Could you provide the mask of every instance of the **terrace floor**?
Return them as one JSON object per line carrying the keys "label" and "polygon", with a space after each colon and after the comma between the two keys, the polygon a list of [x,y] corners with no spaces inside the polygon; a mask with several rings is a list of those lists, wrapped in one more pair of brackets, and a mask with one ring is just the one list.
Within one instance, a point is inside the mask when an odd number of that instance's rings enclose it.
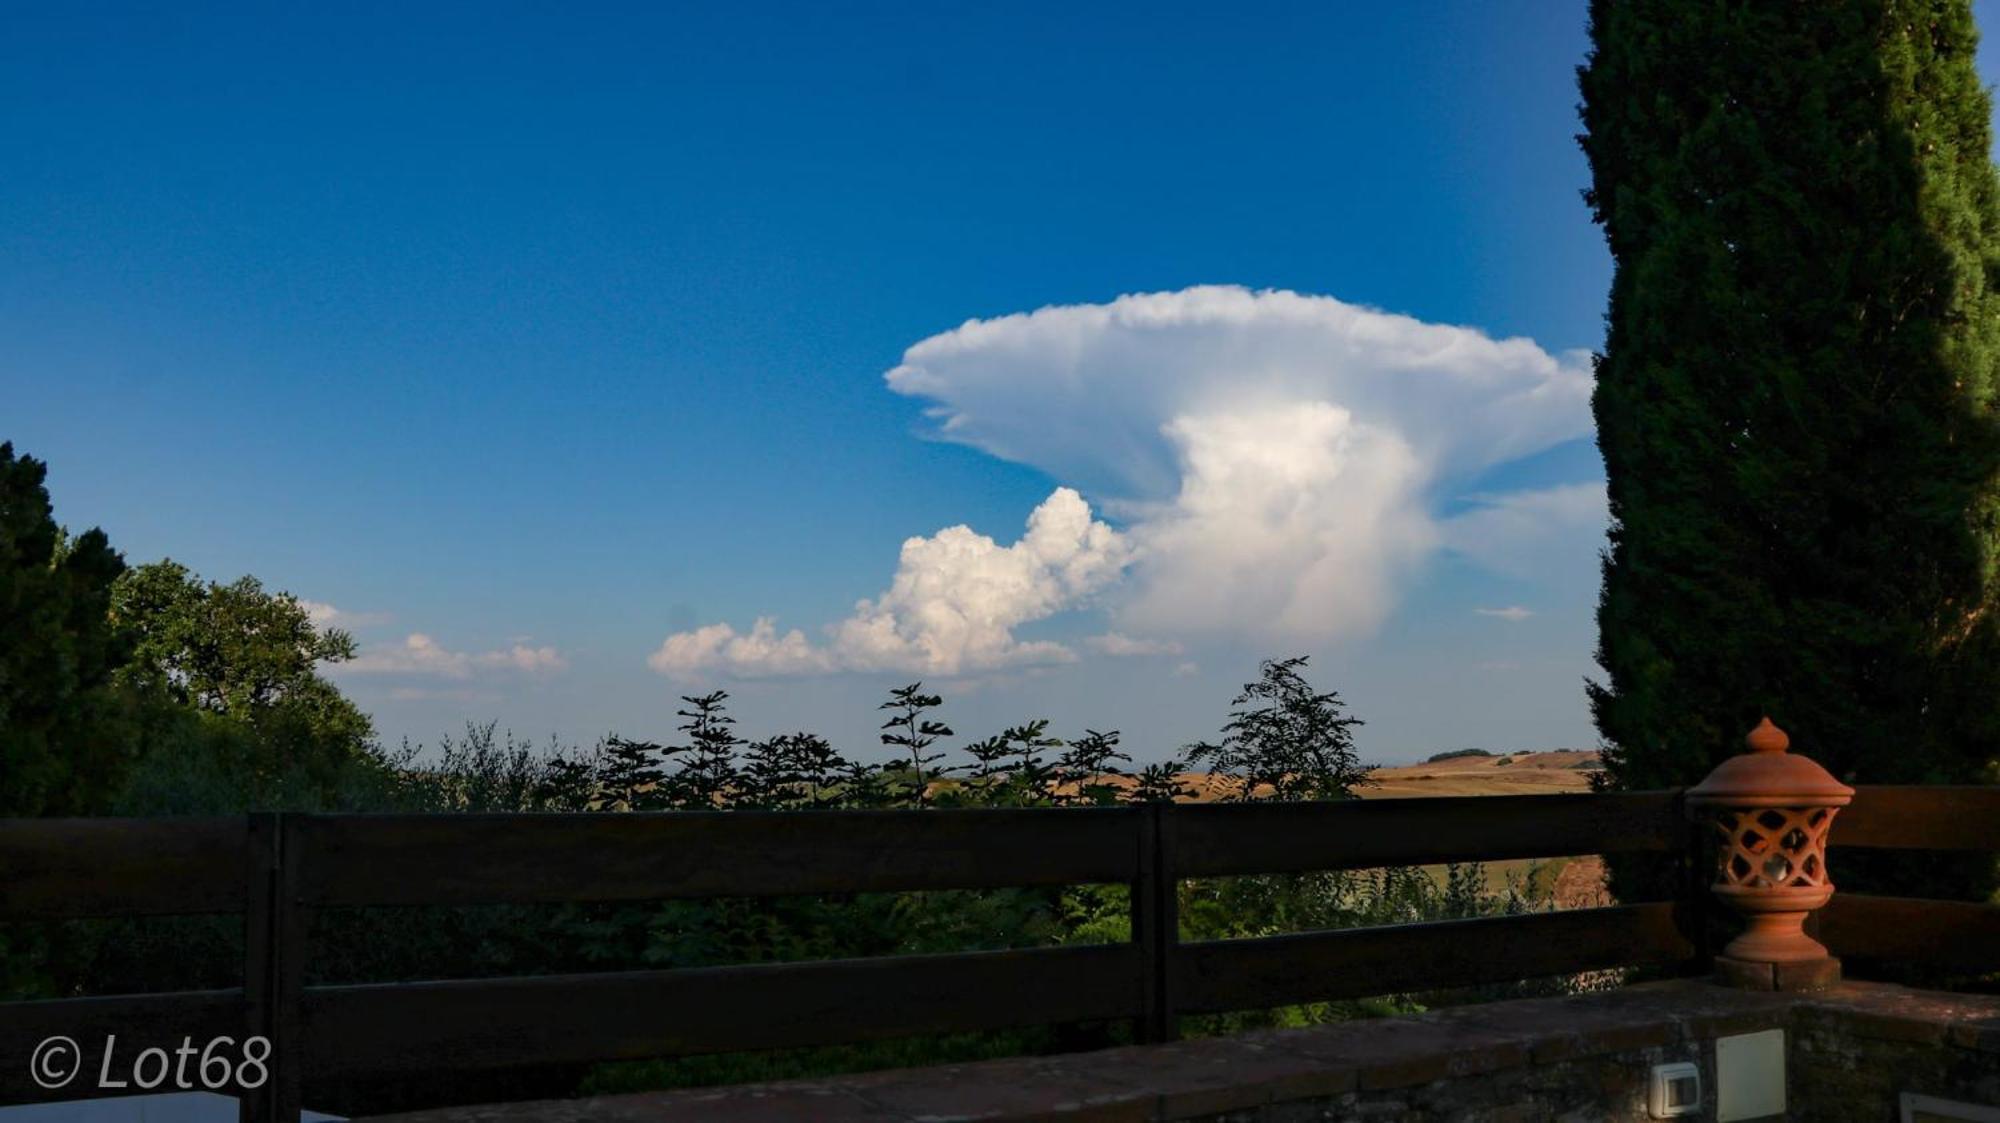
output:
{"label": "terrace floor", "polygon": [[[1644,1119],[1652,1065],[1691,1060],[1703,1070],[1703,1119],[1896,1120],[1899,1097],[1911,1093],[1976,1104],[2000,1105],[2000,996],[1951,994],[1852,981],[1814,993],[1784,994],[1732,989],[1697,980],[1675,980],[1566,998],[1511,1001],[1401,1017],[1083,1053],[708,1089],[440,1109],[376,1118],[397,1123],[704,1123],[721,1120],[880,1123],[965,1119],[1166,1120],[1486,1120],[1491,1121]],[[1763,1089],[1745,1092],[1742,1060],[1718,1080],[1718,1040],[1732,1058],[1752,1055],[1729,1043],[1754,1040],[1775,1049],[1748,1076]],[[1754,1102],[1777,1089],[1781,1110]]]}

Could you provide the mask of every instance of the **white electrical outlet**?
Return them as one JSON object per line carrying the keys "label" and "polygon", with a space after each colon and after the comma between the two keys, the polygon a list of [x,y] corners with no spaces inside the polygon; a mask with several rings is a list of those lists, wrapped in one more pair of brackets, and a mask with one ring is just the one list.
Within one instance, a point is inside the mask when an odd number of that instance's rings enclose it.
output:
{"label": "white electrical outlet", "polygon": [[1699,1066],[1689,1061],[1655,1065],[1652,1070],[1649,1097],[1649,1113],[1652,1118],[1660,1119],[1699,1114],[1702,1103],[1701,1078]]}

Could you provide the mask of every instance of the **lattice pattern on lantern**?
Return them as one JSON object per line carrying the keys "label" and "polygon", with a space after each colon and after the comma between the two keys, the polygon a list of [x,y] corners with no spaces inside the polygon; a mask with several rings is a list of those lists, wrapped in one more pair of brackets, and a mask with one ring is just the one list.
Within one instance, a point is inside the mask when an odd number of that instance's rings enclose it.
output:
{"label": "lattice pattern on lantern", "polygon": [[1834,812],[1825,807],[1719,811],[1714,820],[1723,840],[1719,860],[1719,876],[1724,884],[1765,888],[1792,887],[1810,888],[1825,885],[1824,843]]}

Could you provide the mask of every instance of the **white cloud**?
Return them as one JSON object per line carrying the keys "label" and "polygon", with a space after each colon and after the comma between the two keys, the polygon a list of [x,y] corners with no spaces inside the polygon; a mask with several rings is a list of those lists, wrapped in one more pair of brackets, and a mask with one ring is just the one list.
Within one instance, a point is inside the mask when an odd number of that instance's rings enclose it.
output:
{"label": "white cloud", "polygon": [[341,609],[331,604],[300,598],[297,603],[306,611],[309,620],[318,628],[356,629],[385,624],[393,619],[391,614],[384,612],[354,612]]}
{"label": "white cloud", "polygon": [[[1083,644],[1106,655],[1199,639],[1328,642],[1365,635],[1393,611],[1409,575],[1443,547],[1503,573],[1536,564],[1538,549],[1592,554],[1580,541],[1602,530],[1602,486],[1480,495],[1478,508],[1449,519],[1438,514],[1500,465],[1590,433],[1588,354],[1552,355],[1528,339],[1494,339],[1472,328],[1431,324],[1323,297],[1227,286],[1204,286],[972,321],[912,345],[886,379],[892,390],[924,401],[938,437],[1037,468],[1065,484],[1036,511],[1021,542],[1004,547],[962,525],[907,541],[889,590],[831,628],[824,644],[760,619],[747,635],[721,623],[671,635],[649,660],[663,674],[778,674],[891,668],[943,675],[1074,659],[1066,645],[1016,639],[1015,628],[1079,607],[1101,593],[1114,629]],[[1098,522],[1074,487],[1092,495],[1125,529]],[[1595,525],[1586,509],[1591,487],[1598,499]]]}
{"label": "white cloud", "polygon": [[746,634],[720,623],[670,635],[647,660],[655,671],[682,679],[716,671],[742,676],[880,670],[952,675],[976,671],[1072,661],[1076,655],[1063,644],[1016,639],[1014,629],[1078,606],[1118,579],[1131,557],[1131,545],[1114,529],[1093,517],[1088,505],[1076,491],[1060,487],[1030,514],[1022,538],[1006,547],[962,524],[904,541],[891,587],[873,600],[861,600],[848,618],[832,627],[826,644],[816,646],[795,628],[780,634],[774,621],[761,617]]}
{"label": "white cloud", "polygon": [[779,637],[771,617],[757,618],[749,634],[739,634],[726,622],[670,635],[648,659],[649,666],[663,674],[684,678],[714,669],[747,676],[773,674],[826,672],[836,668],[828,653],[815,649],[801,632],[794,628]]}
{"label": "white cloud", "polygon": [[[974,321],[913,345],[887,378],[892,390],[927,400],[940,437],[1039,468],[1100,496],[1109,511],[1125,518],[1140,559],[1114,618],[1121,625],[1152,634],[1327,640],[1366,634],[1394,607],[1404,576],[1446,540],[1472,555],[1489,520],[1442,525],[1433,510],[1489,468],[1590,433],[1588,355],[1552,355],[1527,339],[1495,340],[1472,328],[1431,324],[1316,296],[1218,285]],[[1507,509],[1525,520],[1543,512],[1514,504]]]}
{"label": "white cloud", "polygon": [[475,653],[453,651],[441,645],[432,637],[423,633],[411,633],[402,642],[372,645],[361,650],[355,658],[334,668],[340,673],[415,676],[431,676],[462,680],[470,678],[479,670],[508,670],[529,674],[549,674],[567,669],[567,661],[555,648],[548,646],[529,646],[525,641],[517,641],[507,648]]}
{"label": "white cloud", "polygon": [[1120,632],[1110,632],[1088,637],[1082,642],[1090,649],[1104,655],[1123,657],[1178,655],[1184,652],[1184,646],[1177,641],[1130,637]]}
{"label": "white cloud", "polygon": [[552,673],[567,669],[567,660],[552,646],[531,646],[525,641],[516,640],[508,648],[477,654],[472,657],[475,664],[480,666],[506,668],[527,673]]}
{"label": "white cloud", "polygon": [[1534,615],[1533,611],[1517,604],[1499,608],[1476,607],[1472,611],[1478,615],[1496,618],[1511,622],[1519,622],[1528,619]]}

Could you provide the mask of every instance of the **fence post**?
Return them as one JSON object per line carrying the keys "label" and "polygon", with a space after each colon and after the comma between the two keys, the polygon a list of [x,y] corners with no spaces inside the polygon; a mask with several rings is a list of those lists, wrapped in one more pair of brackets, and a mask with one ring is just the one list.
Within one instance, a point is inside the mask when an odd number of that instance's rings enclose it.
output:
{"label": "fence post", "polygon": [[1682,833],[1679,861],[1680,882],[1678,907],[1682,915],[1682,928],[1695,949],[1694,967],[1697,973],[1704,973],[1711,969],[1713,953],[1711,944],[1708,879],[1708,865],[1703,861],[1709,833],[1708,823],[1692,814],[1686,803],[1686,789],[1676,792],[1675,809]]}
{"label": "fence post", "polygon": [[1132,935],[1139,948],[1142,967],[1142,1014],[1136,1026],[1138,1039],[1147,1042],[1173,1041],[1178,1035],[1171,991],[1172,958],[1178,935],[1176,879],[1169,859],[1172,804],[1148,803],[1139,807],[1138,867],[1140,875],[1132,887]]}
{"label": "fence post", "polygon": [[239,1088],[241,1123],[296,1123],[300,1116],[299,1008],[301,999],[303,923],[296,907],[298,854],[291,842],[290,818],[282,813],[252,813],[249,817],[247,866],[248,886],[245,917],[245,961],[244,988],[248,1026],[245,1037],[262,1037],[271,1043],[263,1082],[257,1088]]}

